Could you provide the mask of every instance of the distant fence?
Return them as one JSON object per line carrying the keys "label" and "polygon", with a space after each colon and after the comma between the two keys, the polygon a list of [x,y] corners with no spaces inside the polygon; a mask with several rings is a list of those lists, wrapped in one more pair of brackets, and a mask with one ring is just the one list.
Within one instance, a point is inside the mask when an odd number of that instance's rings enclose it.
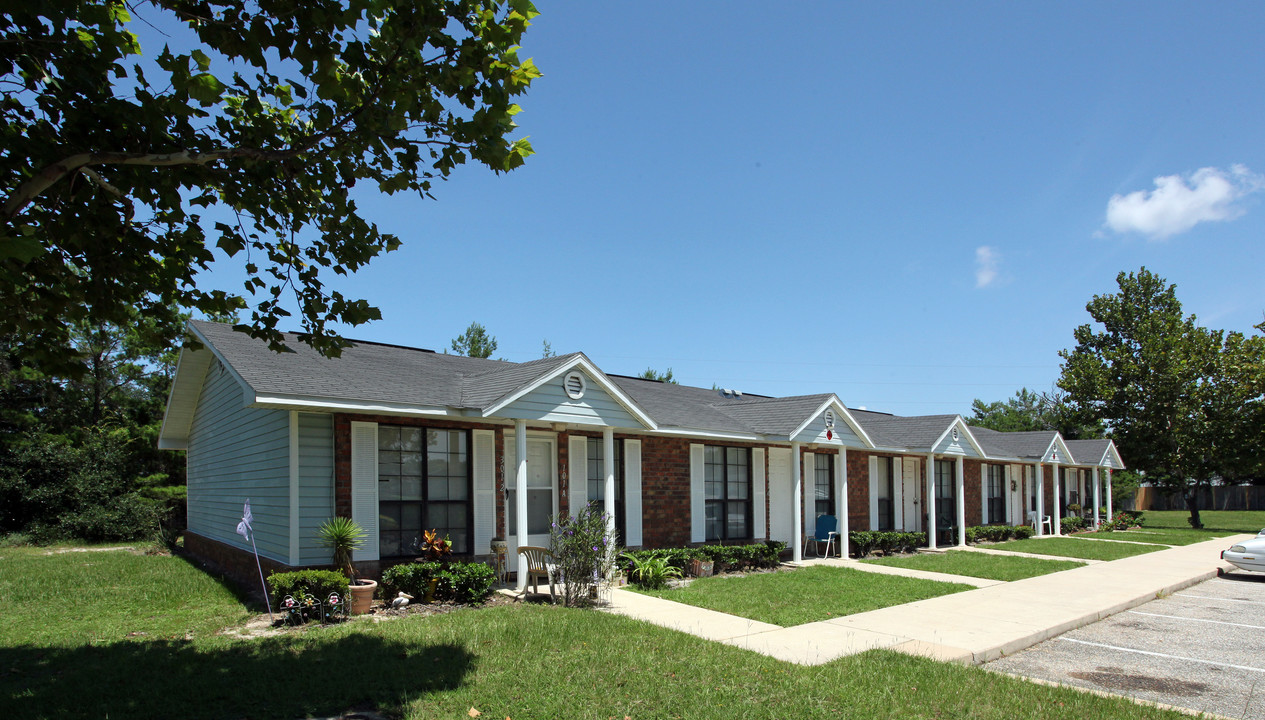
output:
{"label": "distant fence", "polygon": [[[1210,488],[1201,488],[1195,493],[1198,510],[1265,510],[1265,486],[1218,486]],[[1121,505],[1122,509],[1147,510],[1187,510],[1183,494],[1179,492],[1166,495],[1153,487],[1138,487],[1132,502],[1124,501]]]}

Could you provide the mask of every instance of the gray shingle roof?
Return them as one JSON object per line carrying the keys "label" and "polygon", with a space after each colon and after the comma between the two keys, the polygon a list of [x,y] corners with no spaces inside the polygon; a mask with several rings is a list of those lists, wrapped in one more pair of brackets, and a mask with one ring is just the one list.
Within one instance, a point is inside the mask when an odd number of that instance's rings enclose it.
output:
{"label": "gray shingle roof", "polygon": [[1106,439],[1085,439],[1081,440],[1066,440],[1065,442],[1076,463],[1097,465],[1106,453],[1111,441]]}
{"label": "gray shingle roof", "polygon": [[937,440],[947,431],[958,416],[954,415],[900,416],[850,409],[849,411],[870,436],[877,446],[913,449],[930,449]]}
{"label": "gray shingle roof", "polygon": [[1000,432],[987,428],[971,426],[971,431],[989,456],[1028,458],[1036,459],[1042,457],[1049,448],[1057,433],[1052,431]]}
{"label": "gray shingle roof", "polygon": [[257,394],[303,396],[350,401],[370,401],[469,408],[462,396],[464,376],[512,369],[515,363],[434,353],[421,350],[368,343],[359,343],[345,349],[338,359],[326,358],[299,341],[293,334],[285,335],[293,353],[274,353],[263,343],[220,323],[192,321],[191,325],[203,335]]}
{"label": "gray shingle roof", "polygon": [[[192,325],[258,395],[474,409],[488,409],[516,391],[584,357],[580,352],[522,363],[464,357],[384,344],[359,342],[343,350],[340,359],[326,359],[288,333],[286,339],[295,352],[281,354],[270,351],[265,344],[218,322],[192,321]],[[786,437],[834,395],[822,394],[776,398],[724,398],[714,390],[620,376],[605,376],[661,427]],[[948,430],[958,415],[899,416],[849,408],[849,412],[876,446],[926,452]],[[1054,431],[1005,433],[974,427],[969,428],[988,456],[1040,458],[1055,437]],[[1076,463],[1096,464],[1107,450],[1108,440],[1080,440],[1067,442]]]}

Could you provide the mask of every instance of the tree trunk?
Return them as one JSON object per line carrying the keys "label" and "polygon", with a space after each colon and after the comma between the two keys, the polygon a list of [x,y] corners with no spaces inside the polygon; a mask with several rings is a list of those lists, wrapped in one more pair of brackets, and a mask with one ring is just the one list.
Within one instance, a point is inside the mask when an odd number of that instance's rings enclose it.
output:
{"label": "tree trunk", "polygon": [[1190,513],[1188,521],[1193,529],[1202,529],[1203,525],[1200,518],[1197,499],[1197,492],[1198,486],[1193,486],[1187,488],[1184,492],[1184,497],[1187,508]]}

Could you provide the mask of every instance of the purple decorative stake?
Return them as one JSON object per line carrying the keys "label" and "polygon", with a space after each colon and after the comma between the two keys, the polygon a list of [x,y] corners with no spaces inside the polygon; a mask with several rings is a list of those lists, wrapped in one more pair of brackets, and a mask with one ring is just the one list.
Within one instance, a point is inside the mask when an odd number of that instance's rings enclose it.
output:
{"label": "purple decorative stake", "polygon": [[255,557],[260,578],[265,601],[270,618],[270,622],[274,621],[270,605],[269,596],[266,584],[263,577],[262,570],[254,538],[252,525],[253,517],[250,507],[249,498],[245,501],[242,521],[238,525],[236,531],[245,538],[250,540]]}

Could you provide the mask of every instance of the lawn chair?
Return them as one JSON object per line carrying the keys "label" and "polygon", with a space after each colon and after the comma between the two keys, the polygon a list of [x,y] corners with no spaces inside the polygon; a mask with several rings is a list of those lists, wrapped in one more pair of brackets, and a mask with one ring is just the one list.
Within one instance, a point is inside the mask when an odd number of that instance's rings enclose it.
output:
{"label": "lawn chair", "polygon": [[[1044,534],[1053,534],[1052,521],[1050,515],[1045,515],[1040,522],[1041,527],[1046,531]],[[1034,511],[1028,511],[1028,521],[1033,527],[1034,533],[1038,531],[1037,513]]]}
{"label": "lawn chair", "polygon": [[527,575],[524,585],[523,597],[526,595],[528,583],[530,583],[533,593],[539,594],[538,585],[539,580],[543,579],[548,583],[551,602],[556,602],[554,587],[554,566],[552,562],[552,555],[547,548],[536,546],[519,546],[518,553],[526,557],[527,565]]}
{"label": "lawn chair", "polygon": [[821,556],[821,546],[824,542],[826,547],[825,556],[830,556],[834,542],[838,535],[838,519],[832,515],[821,515],[816,518],[814,534],[806,538],[804,553],[806,554],[809,544],[814,544],[818,555]]}

